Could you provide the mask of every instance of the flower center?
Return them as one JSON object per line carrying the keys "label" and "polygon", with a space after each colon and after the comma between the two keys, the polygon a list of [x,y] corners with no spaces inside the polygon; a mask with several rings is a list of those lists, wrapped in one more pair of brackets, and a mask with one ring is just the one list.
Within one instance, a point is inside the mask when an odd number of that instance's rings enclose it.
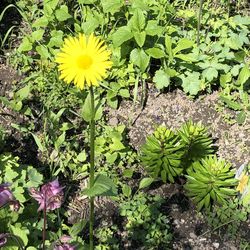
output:
{"label": "flower center", "polygon": [[93,61],[91,57],[87,55],[80,55],[77,59],[77,66],[80,68],[85,70],[86,69],[90,68],[91,64],[92,66]]}

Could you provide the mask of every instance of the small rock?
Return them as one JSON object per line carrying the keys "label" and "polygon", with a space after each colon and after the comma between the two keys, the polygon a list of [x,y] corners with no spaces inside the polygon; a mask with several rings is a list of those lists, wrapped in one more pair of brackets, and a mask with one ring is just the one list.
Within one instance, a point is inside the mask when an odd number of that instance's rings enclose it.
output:
{"label": "small rock", "polygon": [[192,232],[188,235],[192,238],[195,239],[197,236]]}
{"label": "small rock", "polygon": [[185,220],[183,219],[181,219],[181,223],[184,224],[185,222]]}
{"label": "small rock", "polygon": [[218,249],[220,244],[216,242],[212,244],[214,245],[213,246],[217,249]]}
{"label": "small rock", "polygon": [[202,241],[200,242],[205,241],[208,239],[204,238],[200,238],[199,241]]}

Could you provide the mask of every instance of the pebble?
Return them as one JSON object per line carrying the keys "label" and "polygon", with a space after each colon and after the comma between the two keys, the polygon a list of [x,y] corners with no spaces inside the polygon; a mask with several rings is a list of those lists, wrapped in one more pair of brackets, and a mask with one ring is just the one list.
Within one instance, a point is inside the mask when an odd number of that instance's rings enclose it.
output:
{"label": "pebble", "polygon": [[214,245],[213,246],[217,249],[218,249],[220,244],[216,242],[212,244]]}

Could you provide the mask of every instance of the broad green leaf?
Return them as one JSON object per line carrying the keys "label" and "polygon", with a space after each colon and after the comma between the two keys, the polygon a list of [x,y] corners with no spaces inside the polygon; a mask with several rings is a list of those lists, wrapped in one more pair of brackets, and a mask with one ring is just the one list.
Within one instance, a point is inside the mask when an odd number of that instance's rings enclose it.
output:
{"label": "broad green leaf", "polygon": [[149,186],[154,182],[154,178],[148,177],[149,178],[144,178],[140,181],[139,186],[139,190],[145,188]]}
{"label": "broad green leaf", "polygon": [[157,21],[155,20],[149,20],[145,29],[146,33],[146,34],[150,36],[161,35],[163,31],[163,27],[159,26]]}
{"label": "broad green leaf", "polygon": [[33,32],[32,32],[31,36],[34,42],[37,41],[41,40],[43,36],[44,32],[44,30],[40,29],[38,30],[37,30]]}
{"label": "broad green leaf", "polygon": [[133,34],[128,26],[124,26],[117,29],[117,30],[112,36],[113,43],[115,47],[119,47],[120,46],[125,42],[129,40],[133,37]]}
{"label": "broad green leaf", "polygon": [[51,6],[50,7],[53,11],[57,6],[60,0],[44,0],[44,6],[49,5],[47,6]]}
{"label": "broad green leaf", "polygon": [[30,51],[32,48],[32,44],[28,37],[24,37],[21,44],[20,45],[18,49],[19,52],[24,52],[22,51],[26,52],[24,51]]}
{"label": "broad green leaf", "polygon": [[117,194],[117,189],[115,185],[112,180],[108,177],[100,174],[96,176],[93,187],[83,190],[83,194],[90,196],[88,197],[103,196],[116,196]]}
{"label": "broad green leaf", "polygon": [[78,0],[76,1],[80,4],[93,4],[98,0]]}
{"label": "broad green leaf", "polygon": [[205,77],[210,83],[214,78],[215,80],[218,76],[218,72],[215,68],[211,67],[210,67],[206,69],[202,72],[203,77]]}
{"label": "broad green leaf", "polygon": [[101,4],[103,8],[104,13],[106,13],[111,12],[109,13],[113,14],[119,11],[122,6],[123,6],[124,2],[124,0],[101,0]]}
{"label": "broad green leaf", "polygon": [[54,144],[56,150],[58,151],[61,146],[62,146],[65,141],[65,138],[66,134],[64,131],[56,140]]}
{"label": "broad green leaf", "polygon": [[36,46],[36,50],[41,57],[42,59],[46,59],[50,58],[50,54],[46,46],[41,45],[37,45],[39,46]]}
{"label": "broad green leaf", "polygon": [[36,169],[30,166],[29,166],[27,170],[27,175],[28,181],[26,185],[27,188],[36,187],[37,187],[41,184],[43,179],[43,175],[39,173]]}
{"label": "broad green leaf", "polygon": [[190,94],[191,95],[197,95],[198,93],[201,89],[202,83],[200,79],[200,74],[197,72],[191,72],[193,73],[189,73],[186,77],[182,75],[181,77],[182,81],[182,86],[185,92]]}
{"label": "broad green leaf", "polygon": [[119,151],[125,149],[125,147],[121,141],[120,140],[120,139],[113,137],[115,138],[110,139],[112,140],[112,142],[109,146],[110,150],[113,151]]}
{"label": "broad green leaf", "polygon": [[49,48],[55,47],[59,48],[63,43],[63,35],[64,33],[60,30],[52,30],[50,34],[51,34],[51,37],[49,42],[48,45]]}
{"label": "broad green leaf", "polygon": [[29,84],[24,87],[18,90],[15,94],[15,96],[20,98],[22,100],[27,99],[28,95],[29,97],[30,91],[30,86]]}
{"label": "broad green leaf", "polygon": [[239,86],[243,86],[244,83],[249,79],[250,75],[250,70],[248,65],[245,65],[241,70],[238,77],[237,82]]}
{"label": "broad green leaf", "polygon": [[39,18],[32,24],[32,27],[37,28],[43,27],[47,27],[47,26],[49,22],[48,18],[45,16],[43,16]]}
{"label": "broad green leaf", "polygon": [[146,36],[146,32],[144,31],[140,32],[137,31],[133,32],[133,34],[137,44],[140,46],[138,47],[142,47],[144,44]]}
{"label": "broad green leaf", "polygon": [[194,55],[190,53],[188,54],[177,54],[173,57],[178,58],[184,61],[189,62],[196,62],[197,60],[194,56]]}
{"label": "broad green leaf", "polygon": [[176,47],[173,49],[173,53],[174,55],[183,50],[193,47],[194,43],[194,42],[188,39],[184,38],[183,38],[179,40]]}
{"label": "broad green leaf", "polygon": [[123,97],[128,98],[130,97],[130,94],[128,89],[120,89],[119,91],[119,95]]}
{"label": "broad green leaf", "polygon": [[157,83],[156,84],[156,88],[160,90],[161,89],[165,87],[168,87],[170,82],[170,79],[168,74],[163,70],[158,70],[158,72],[157,70],[153,79],[153,82]]}
{"label": "broad green leaf", "polygon": [[165,56],[165,52],[161,49],[157,48],[150,48],[146,50],[146,53],[152,57],[157,59],[161,58]]}
{"label": "broad green leaf", "polygon": [[27,229],[16,227],[12,225],[10,225],[11,232],[14,233],[12,234],[19,238],[19,241],[20,239],[22,243],[25,247],[28,243],[28,239],[27,234],[29,233],[28,229]]}
{"label": "broad green leaf", "polygon": [[134,12],[134,14],[129,21],[128,25],[129,25],[131,30],[134,30],[139,32],[143,30],[145,26],[145,17],[142,10],[138,9]]}
{"label": "broad green leaf", "polygon": [[131,52],[130,57],[130,59],[133,64],[139,67],[142,72],[145,72],[147,67],[148,67],[150,58],[145,52],[143,49],[135,49]]}
{"label": "broad green leaf", "polygon": [[64,21],[70,18],[71,18],[71,16],[68,12],[68,7],[65,5],[63,5],[59,7],[61,8],[55,11],[55,15],[58,21]]}
{"label": "broad green leaf", "polygon": [[228,74],[221,74],[220,77],[220,83],[222,87],[225,87],[225,84],[231,82],[232,78],[232,76],[230,72],[226,73]]}
{"label": "broad green leaf", "polygon": [[126,197],[130,197],[132,193],[131,187],[128,185],[124,184],[122,187],[123,196],[124,194]]}

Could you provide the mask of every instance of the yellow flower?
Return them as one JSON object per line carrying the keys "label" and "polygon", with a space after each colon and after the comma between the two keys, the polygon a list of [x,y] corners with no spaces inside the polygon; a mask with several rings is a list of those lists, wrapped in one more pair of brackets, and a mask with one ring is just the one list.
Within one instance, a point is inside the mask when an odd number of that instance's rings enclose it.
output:
{"label": "yellow flower", "polygon": [[79,34],[78,38],[76,37],[70,37],[66,39],[60,53],[58,53],[56,57],[56,61],[59,65],[60,79],[64,79],[68,83],[73,82],[78,88],[83,89],[85,85],[92,86],[92,85],[97,86],[99,85],[98,81],[100,81],[106,77],[106,70],[112,67],[112,63],[110,59],[111,52],[107,50],[107,46],[103,44],[104,42],[99,39],[92,34],[88,38],[83,34]]}
{"label": "yellow flower", "polygon": [[241,194],[243,193],[245,188],[248,183],[249,177],[248,175],[244,174],[240,179],[239,183],[236,189],[237,192],[238,190]]}

